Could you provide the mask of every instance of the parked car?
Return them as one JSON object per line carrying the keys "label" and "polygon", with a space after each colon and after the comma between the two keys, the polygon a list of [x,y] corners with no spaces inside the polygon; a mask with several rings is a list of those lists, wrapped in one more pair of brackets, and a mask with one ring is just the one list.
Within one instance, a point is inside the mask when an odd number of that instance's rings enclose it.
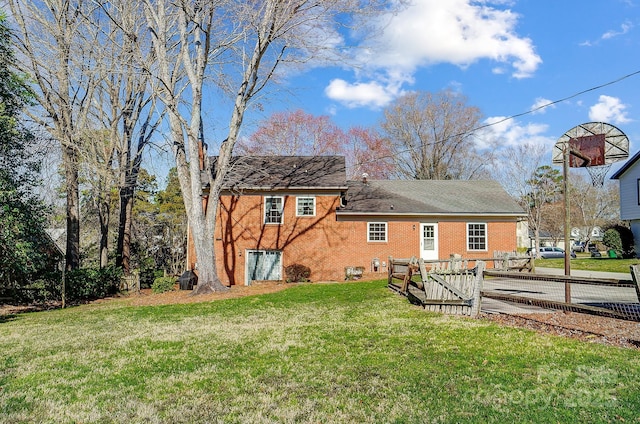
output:
{"label": "parked car", "polygon": [[586,248],[586,243],[583,241],[578,241],[574,243],[572,247],[572,251],[577,252],[585,252]]}
{"label": "parked car", "polygon": [[[546,247],[540,247],[539,257],[546,259],[553,258],[565,258],[565,252],[562,248],[545,246]],[[570,256],[576,258],[576,253],[572,251]]]}

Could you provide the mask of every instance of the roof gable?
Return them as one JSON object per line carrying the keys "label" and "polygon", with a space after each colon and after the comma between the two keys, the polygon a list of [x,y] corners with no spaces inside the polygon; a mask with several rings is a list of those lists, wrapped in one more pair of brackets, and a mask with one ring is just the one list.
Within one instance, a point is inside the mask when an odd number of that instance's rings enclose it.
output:
{"label": "roof gable", "polygon": [[640,151],[633,156],[633,157],[623,164],[624,165],[609,178],[611,179],[618,179],[634,165],[640,158]]}
{"label": "roof gable", "polygon": [[368,182],[356,181],[350,181],[347,196],[347,203],[345,207],[340,209],[337,213],[424,214],[467,214],[524,215],[524,211],[517,203],[502,187],[498,182],[490,180],[475,181],[471,180],[377,180]]}
{"label": "roof gable", "polygon": [[[223,188],[229,190],[253,189],[270,190],[299,188],[308,188],[325,189],[334,188],[346,189],[346,173],[345,158],[340,156],[240,156],[232,158],[230,172],[226,175]],[[213,174],[215,177],[217,157],[211,158]]]}

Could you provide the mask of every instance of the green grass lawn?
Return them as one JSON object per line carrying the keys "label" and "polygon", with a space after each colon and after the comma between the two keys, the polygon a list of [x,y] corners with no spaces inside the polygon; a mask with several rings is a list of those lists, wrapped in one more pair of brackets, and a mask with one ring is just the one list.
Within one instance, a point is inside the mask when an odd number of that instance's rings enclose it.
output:
{"label": "green grass lawn", "polygon": [[[630,272],[630,265],[635,265],[640,264],[640,260],[636,259],[613,259],[605,257],[597,258],[591,258],[589,254],[582,254],[578,253],[576,258],[571,258],[571,268],[578,270],[613,272],[628,273]],[[536,259],[535,263],[536,267],[560,268],[564,268],[564,259]]]}
{"label": "green grass lawn", "polygon": [[284,422],[307,423],[357,423],[562,422],[636,422],[640,416],[640,354],[637,350],[616,348],[499,326],[490,322],[428,313],[387,290],[384,282],[298,285],[274,294],[197,304],[137,307],[118,301],[0,318],[0,423],[188,423],[209,422],[240,423]]}

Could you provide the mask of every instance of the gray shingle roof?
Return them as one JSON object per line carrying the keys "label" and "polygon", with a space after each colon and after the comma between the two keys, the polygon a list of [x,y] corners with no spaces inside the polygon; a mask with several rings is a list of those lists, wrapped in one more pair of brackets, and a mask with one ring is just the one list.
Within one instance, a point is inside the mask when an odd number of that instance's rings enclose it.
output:
{"label": "gray shingle roof", "polygon": [[347,203],[345,207],[338,210],[338,214],[405,214],[462,215],[466,214],[481,215],[514,215],[521,216],[525,215],[524,211],[508,194],[497,181],[485,180],[478,181],[466,180],[376,180],[365,183],[358,181],[348,181],[349,189],[347,193]]}
{"label": "gray shingle roof", "polygon": [[[345,158],[341,156],[242,156],[232,158],[231,164],[232,170],[228,175],[224,185],[225,189],[253,189],[270,190],[300,188],[346,189],[346,173]],[[214,176],[217,157],[212,157],[211,160]]]}

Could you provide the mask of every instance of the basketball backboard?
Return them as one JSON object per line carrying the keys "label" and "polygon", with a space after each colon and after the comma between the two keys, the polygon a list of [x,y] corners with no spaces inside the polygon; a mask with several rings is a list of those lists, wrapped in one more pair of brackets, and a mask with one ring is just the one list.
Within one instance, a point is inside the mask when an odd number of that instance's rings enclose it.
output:
{"label": "basketball backboard", "polygon": [[566,132],[555,144],[552,155],[553,164],[563,165],[565,146],[569,146],[569,167],[592,167],[606,165],[629,158],[629,141],[626,135],[615,126],[601,122],[589,122],[575,127]]}

